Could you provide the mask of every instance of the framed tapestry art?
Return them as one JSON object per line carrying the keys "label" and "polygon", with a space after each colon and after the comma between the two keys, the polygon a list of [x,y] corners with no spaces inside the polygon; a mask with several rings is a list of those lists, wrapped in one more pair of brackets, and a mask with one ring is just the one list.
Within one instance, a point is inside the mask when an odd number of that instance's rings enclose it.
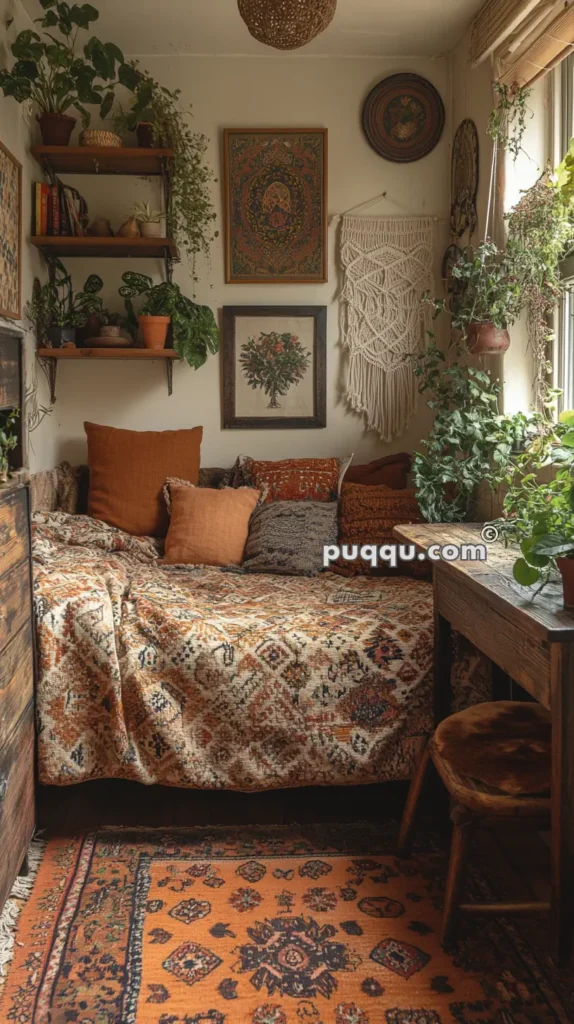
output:
{"label": "framed tapestry art", "polygon": [[223,308],[222,374],[223,378],[223,429],[320,428],[326,427],[326,336],[327,308],[320,306],[239,306]]}
{"label": "framed tapestry art", "polygon": [[226,282],[231,283],[322,283],[327,281],[326,245],[327,167],[327,129],[228,129],[224,133],[225,221],[226,241]]}
{"label": "framed tapestry art", "polygon": [[21,317],[21,165],[0,142],[0,315],[17,320]]}

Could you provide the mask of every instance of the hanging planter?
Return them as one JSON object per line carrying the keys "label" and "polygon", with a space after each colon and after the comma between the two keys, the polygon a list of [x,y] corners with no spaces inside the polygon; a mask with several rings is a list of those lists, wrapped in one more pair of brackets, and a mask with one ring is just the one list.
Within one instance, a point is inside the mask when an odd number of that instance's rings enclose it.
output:
{"label": "hanging planter", "polygon": [[292,50],[304,46],[326,29],[332,20],[335,13],[337,0],[315,0],[311,3],[307,0],[238,0],[239,11],[251,35],[260,42],[280,50]]}
{"label": "hanging planter", "polygon": [[510,345],[510,336],[508,330],[496,327],[494,323],[486,323],[475,322],[468,324],[466,330],[466,342],[468,350],[472,355],[501,354],[507,351]]}

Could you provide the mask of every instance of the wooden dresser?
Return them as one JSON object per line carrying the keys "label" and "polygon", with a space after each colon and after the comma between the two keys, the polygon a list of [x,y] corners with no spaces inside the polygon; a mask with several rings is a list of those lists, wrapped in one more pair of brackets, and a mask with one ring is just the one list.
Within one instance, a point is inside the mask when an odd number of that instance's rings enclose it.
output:
{"label": "wooden dresser", "polygon": [[[0,485],[0,909],[4,904],[17,874],[26,871],[26,856],[34,825],[34,660],[32,612],[32,579],[30,549],[29,504],[29,488],[21,479],[22,474],[17,473],[8,483]],[[0,419],[8,409],[21,406],[20,339],[10,332],[0,331]],[[14,455],[21,458],[21,442]]]}

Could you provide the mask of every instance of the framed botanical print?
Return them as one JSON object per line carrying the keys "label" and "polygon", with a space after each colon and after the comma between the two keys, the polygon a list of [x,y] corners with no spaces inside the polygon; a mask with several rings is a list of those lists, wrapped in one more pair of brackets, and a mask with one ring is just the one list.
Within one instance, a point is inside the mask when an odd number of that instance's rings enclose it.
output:
{"label": "framed botanical print", "polygon": [[223,378],[223,429],[322,428],[326,426],[326,338],[327,308],[320,306],[238,306],[223,308],[222,374]]}
{"label": "framed botanical print", "polygon": [[0,141],[0,315],[17,320],[21,318],[21,204],[22,174],[21,165]]}
{"label": "framed botanical print", "polygon": [[233,283],[322,283],[327,281],[327,258],[326,241],[327,217],[327,129],[226,129],[224,135],[225,226],[226,282]]}

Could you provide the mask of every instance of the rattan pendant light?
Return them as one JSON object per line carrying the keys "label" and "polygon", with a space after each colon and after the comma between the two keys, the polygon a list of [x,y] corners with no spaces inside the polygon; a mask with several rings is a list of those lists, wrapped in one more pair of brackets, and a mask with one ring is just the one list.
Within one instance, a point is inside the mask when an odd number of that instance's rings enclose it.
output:
{"label": "rattan pendant light", "polygon": [[337,0],[238,0],[239,11],[252,36],[261,42],[278,49],[290,50],[302,47],[326,29],[334,16]]}

